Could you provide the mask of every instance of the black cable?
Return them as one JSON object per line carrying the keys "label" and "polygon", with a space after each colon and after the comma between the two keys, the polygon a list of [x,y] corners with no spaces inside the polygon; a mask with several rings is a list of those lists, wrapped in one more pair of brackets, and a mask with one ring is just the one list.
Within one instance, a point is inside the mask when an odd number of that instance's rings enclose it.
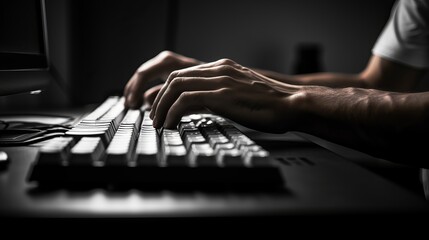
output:
{"label": "black cable", "polygon": [[4,147],[17,146],[28,146],[28,145],[40,142],[53,138],[57,137],[61,137],[65,135],[64,133],[54,132],[55,133],[51,133],[45,134],[41,136],[35,137],[21,141],[8,142],[4,142],[0,141],[0,146]]}
{"label": "black cable", "polygon": [[52,128],[56,128],[71,129],[72,126],[67,124],[46,124],[38,122],[17,121],[16,121],[1,121],[5,124],[7,124],[5,128],[2,129],[31,129],[44,130],[48,130]]}
{"label": "black cable", "polygon": [[[60,136],[64,136],[66,132],[72,128],[72,123],[74,119],[69,117],[65,117],[68,119],[64,124],[47,124],[39,122],[19,121],[10,121],[0,120],[0,146],[23,146],[35,143],[46,140],[51,138]],[[37,114],[31,114],[33,116],[63,117],[65,116],[60,116]],[[28,116],[29,114],[22,114],[22,116]],[[12,115],[0,115],[0,116],[10,116]],[[15,114],[13,116],[20,116]]]}

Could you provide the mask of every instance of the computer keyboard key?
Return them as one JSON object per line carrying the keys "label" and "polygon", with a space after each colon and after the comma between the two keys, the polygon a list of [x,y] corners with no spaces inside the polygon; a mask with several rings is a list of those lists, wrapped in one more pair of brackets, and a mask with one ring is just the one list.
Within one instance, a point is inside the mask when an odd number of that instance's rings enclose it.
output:
{"label": "computer keyboard key", "polygon": [[250,151],[245,154],[244,158],[244,162],[246,166],[253,167],[264,167],[271,166],[272,164],[269,158],[269,153],[265,150],[259,150],[257,151]]}
{"label": "computer keyboard key", "polygon": [[184,143],[187,150],[189,150],[190,149],[192,144],[205,143],[207,142],[206,138],[198,131],[185,131],[183,135]]}
{"label": "computer keyboard key", "polygon": [[136,162],[137,166],[151,166],[155,167],[159,165],[158,159],[157,156],[157,150],[153,151],[141,151],[137,150],[136,153]]}
{"label": "computer keyboard key", "polygon": [[225,144],[230,142],[226,137],[222,135],[223,136],[209,136],[208,139],[210,140],[208,140],[211,147],[214,148],[217,146],[215,145],[221,144]]}
{"label": "computer keyboard key", "polygon": [[137,132],[140,127],[140,122],[141,118],[140,111],[136,110],[129,110],[120,124],[118,129],[115,134],[106,150],[106,165],[121,165],[126,166],[132,163],[134,152],[135,141],[137,138]]}
{"label": "computer keyboard key", "polygon": [[243,148],[241,147],[256,145],[255,142],[246,136],[242,134],[240,135],[238,135],[231,137],[231,141],[235,144],[238,149]]}
{"label": "computer keyboard key", "polygon": [[155,128],[153,128],[152,124],[148,124],[149,122],[148,113],[145,114],[141,127],[140,133],[138,137],[136,149],[135,148],[136,156],[136,161],[138,166],[158,166],[159,164],[157,156],[158,154],[158,150],[157,133]]}
{"label": "computer keyboard key", "polygon": [[136,157],[137,165],[144,166],[158,166],[159,164],[157,156],[158,156],[158,148],[156,144],[148,142],[149,143],[146,143],[141,141],[137,143],[136,152]]}
{"label": "computer keyboard key", "polygon": [[191,122],[186,122],[184,123],[179,123],[179,127],[178,129],[181,136],[183,136],[184,132],[189,131],[199,131],[197,127],[196,128],[195,123]]}
{"label": "computer keyboard key", "polygon": [[171,146],[165,145],[163,151],[161,166],[188,166],[188,162],[186,158],[187,152],[184,146],[183,145],[179,146]]}
{"label": "computer keyboard key", "polygon": [[130,136],[126,136],[121,139],[114,139],[106,150],[106,154],[107,154],[105,163],[107,164],[105,165],[122,165],[126,166],[132,159],[132,153],[134,144],[131,142],[132,138],[131,134]]}
{"label": "computer keyboard key", "polygon": [[187,117],[192,121],[195,121],[196,122],[202,119],[202,115],[200,114],[192,114]]}
{"label": "computer keyboard key", "polygon": [[70,165],[84,165],[93,166],[96,162],[100,160],[104,152],[104,148],[100,138],[90,137],[82,137],[79,141],[71,150],[71,157],[68,163]]}
{"label": "computer keyboard key", "polygon": [[178,131],[176,130],[174,130],[164,129],[162,133],[162,140],[164,145],[173,146],[181,146],[184,144],[182,140]]}
{"label": "computer keyboard key", "polygon": [[92,137],[96,138],[97,137],[101,139],[102,143],[104,146],[108,146],[112,137],[104,130],[97,130],[90,129],[86,130],[71,130],[66,133],[66,136],[73,137],[73,138],[78,140],[84,137]]}
{"label": "computer keyboard key", "polygon": [[220,166],[227,167],[244,167],[245,165],[242,156],[242,152],[237,149],[220,149],[217,154],[216,158],[217,162]]}
{"label": "computer keyboard key", "polygon": [[38,153],[38,164],[49,165],[63,165],[67,160],[69,156],[71,148],[74,144],[73,138],[69,137],[57,137],[47,141],[39,150]]}
{"label": "computer keyboard key", "polygon": [[214,167],[218,166],[216,162],[215,153],[208,143],[204,143],[202,144],[192,144],[188,155],[188,159],[190,166],[195,167]]}
{"label": "computer keyboard key", "polygon": [[121,122],[125,115],[126,111],[124,104],[125,99],[122,97],[120,98],[110,98],[105,101],[101,106],[97,108],[91,113],[85,117],[75,126],[70,130],[66,132],[66,135],[79,139],[81,137],[101,137],[104,147],[106,148],[110,142],[119,127],[119,123]]}
{"label": "computer keyboard key", "polygon": [[232,149],[236,146],[231,142],[227,142],[227,143],[216,144],[214,147],[215,154],[216,153],[217,153],[222,149]]}

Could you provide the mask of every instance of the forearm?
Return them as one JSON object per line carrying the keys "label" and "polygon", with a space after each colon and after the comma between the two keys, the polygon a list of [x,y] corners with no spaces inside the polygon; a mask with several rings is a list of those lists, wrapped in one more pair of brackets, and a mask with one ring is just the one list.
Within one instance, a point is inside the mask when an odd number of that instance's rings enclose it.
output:
{"label": "forearm", "polygon": [[367,88],[367,81],[359,74],[352,74],[332,73],[324,72],[307,74],[297,75],[288,75],[275,72],[267,70],[257,69],[253,69],[256,71],[266,76],[277,80],[286,83],[297,85],[315,85],[332,87],[336,88],[341,87],[354,87]]}
{"label": "forearm", "polygon": [[306,87],[302,103],[305,110],[305,121],[301,121],[298,130],[312,134],[336,143],[362,151],[375,156],[398,162],[420,166],[429,166],[429,161],[427,161],[426,139],[429,132],[428,126],[429,104],[429,93],[423,93],[405,94],[355,88],[334,89],[317,87]]}
{"label": "forearm", "polygon": [[418,82],[426,73],[428,69],[418,69],[402,64],[398,63],[373,55],[370,59],[365,69],[364,69],[359,73],[354,74],[332,73],[317,73],[298,75],[287,75],[265,70],[255,69],[260,73],[267,76],[285,83],[300,85],[315,85],[332,87],[336,88],[349,87],[368,88],[400,92],[410,92],[417,86]]}

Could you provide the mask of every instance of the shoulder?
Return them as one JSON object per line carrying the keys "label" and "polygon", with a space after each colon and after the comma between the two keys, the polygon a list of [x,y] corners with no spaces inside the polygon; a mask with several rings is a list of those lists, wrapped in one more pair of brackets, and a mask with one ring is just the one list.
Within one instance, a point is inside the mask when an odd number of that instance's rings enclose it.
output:
{"label": "shoulder", "polygon": [[395,20],[398,21],[397,24],[402,27],[408,27],[411,31],[411,29],[420,30],[420,31],[424,30],[428,31],[429,19],[429,0],[398,0],[396,8],[396,12],[394,16]]}
{"label": "shoulder", "polygon": [[386,26],[373,49],[373,54],[391,60],[417,68],[422,68],[427,69],[429,66],[429,0],[398,0],[394,6],[389,20]]}

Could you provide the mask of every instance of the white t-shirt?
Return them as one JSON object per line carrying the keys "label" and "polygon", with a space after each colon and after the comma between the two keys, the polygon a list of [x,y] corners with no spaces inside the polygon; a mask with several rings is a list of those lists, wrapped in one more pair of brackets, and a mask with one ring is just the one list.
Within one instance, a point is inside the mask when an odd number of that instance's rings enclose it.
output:
{"label": "white t-shirt", "polygon": [[387,59],[414,67],[419,68],[429,68],[429,0],[397,0],[394,6],[389,20],[382,33],[379,37],[372,51],[373,54],[381,57]]}

